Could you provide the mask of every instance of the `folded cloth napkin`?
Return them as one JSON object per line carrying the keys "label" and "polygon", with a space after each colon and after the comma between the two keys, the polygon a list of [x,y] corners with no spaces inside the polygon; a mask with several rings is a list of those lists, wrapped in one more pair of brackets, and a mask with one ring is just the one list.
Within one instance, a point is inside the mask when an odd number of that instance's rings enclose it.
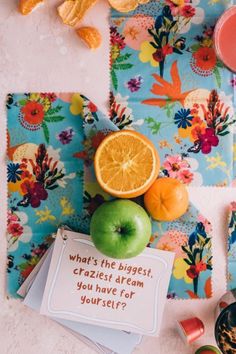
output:
{"label": "folded cloth napkin", "polygon": [[20,285],[29,274],[52,242],[50,235],[55,232],[60,225],[66,224],[74,230],[83,231],[87,228],[82,217],[83,199],[84,161],[75,155],[83,148],[84,136],[83,123],[91,125],[95,120],[102,129],[103,125],[109,130],[109,122],[91,101],[77,93],[28,93],[26,94],[9,94],[7,98],[8,132],[8,159],[7,170],[8,192],[8,219],[7,224],[8,258],[7,274],[9,294],[15,296]]}
{"label": "folded cloth napkin", "polygon": [[230,205],[229,212],[229,216],[228,237],[228,259],[227,278],[227,284],[228,290],[231,290],[236,289],[236,202],[232,202]]}
{"label": "folded cloth napkin", "polygon": [[235,169],[233,163],[234,138],[232,127],[235,123],[233,97],[236,83],[232,73],[224,66],[216,56],[213,46],[213,36],[215,23],[219,17],[233,1],[193,0],[176,1],[172,0],[153,0],[146,4],[139,5],[137,9],[125,14],[112,10],[111,14],[110,43],[111,72],[111,120],[121,129],[127,127],[136,129],[150,138],[159,150],[161,157],[163,174],[180,180],[187,185],[196,186],[206,185],[217,186],[231,185],[235,177]]}
{"label": "folded cloth napkin", "polygon": [[[8,257],[7,275],[8,281],[8,293],[13,296],[50,245],[52,241],[51,234],[55,232],[60,225],[65,224],[76,231],[88,233],[91,216],[98,206],[111,198],[101,190],[96,180],[93,167],[93,162],[95,151],[102,140],[110,132],[118,129],[114,123],[103,115],[91,101],[79,93],[29,93],[27,94],[9,94],[7,101],[8,125],[8,164],[7,168],[8,186],[8,221],[7,225]],[[148,246],[176,252],[176,257],[168,297],[173,298],[203,298],[211,296],[211,224],[191,205],[187,213],[177,221],[172,223],[161,223],[153,222],[153,233]]]}

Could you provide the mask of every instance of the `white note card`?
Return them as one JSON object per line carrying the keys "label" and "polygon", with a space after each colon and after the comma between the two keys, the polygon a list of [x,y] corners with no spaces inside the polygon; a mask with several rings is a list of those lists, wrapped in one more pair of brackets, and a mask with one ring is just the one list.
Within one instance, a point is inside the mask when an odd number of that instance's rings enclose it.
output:
{"label": "white note card", "polygon": [[174,253],[147,248],[138,257],[122,260],[117,260],[104,256],[96,250],[89,236],[63,230],[58,230],[58,234],[56,239],[40,312],[45,315],[95,325],[153,336],[157,336],[160,329],[174,258]]}

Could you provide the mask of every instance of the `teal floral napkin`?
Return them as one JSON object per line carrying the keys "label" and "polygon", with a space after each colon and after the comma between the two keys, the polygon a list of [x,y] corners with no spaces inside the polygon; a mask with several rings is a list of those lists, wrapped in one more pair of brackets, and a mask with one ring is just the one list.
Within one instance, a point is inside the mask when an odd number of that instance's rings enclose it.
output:
{"label": "teal floral napkin", "polygon": [[236,85],[235,78],[216,56],[213,46],[213,34],[216,21],[224,11],[234,1],[220,0],[162,0],[158,1],[152,0],[148,4],[140,5],[135,11],[125,14],[112,10],[110,22],[111,102],[111,118],[118,128],[135,129],[149,137],[155,144],[161,156],[163,175],[176,178],[187,185],[196,186],[224,186],[233,184],[235,177],[234,165],[235,147],[232,126],[235,122],[233,99],[234,90]]}
{"label": "teal floral napkin", "polygon": [[[7,170],[8,192],[8,214],[7,225],[8,259],[7,270],[8,292],[11,296],[15,296],[18,289],[50,245],[52,241],[51,234],[55,232],[60,225],[65,224],[77,231],[84,232],[89,228],[82,214],[83,206],[84,161],[79,153],[83,147],[85,137],[84,132],[84,126],[97,122],[97,129],[109,129],[110,123],[90,100],[78,93],[27,93],[23,94],[9,94],[7,98],[8,132],[8,157]],[[98,138],[92,141],[92,148],[99,142]]]}
{"label": "teal floral napkin", "polygon": [[[7,225],[8,259],[7,269],[8,293],[12,296],[16,296],[17,290],[33,269],[52,242],[51,234],[55,232],[59,226],[64,224],[76,231],[88,233],[91,216],[98,206],[111,198],[101,190],[96,180],[93,167],[93,162],[95,151],[102,140],[110,132],[118,129],[117,125],[103,115],[91,101],[79,93],[28,93],[26,94],[9,94],[7,100],[8,128],[8,164],[7,168],[8,188],[8,218]],[[187,213],[178,221],[170,223],[161,223],[153,222],[153,231],[149,246],[158,249],[173,251],[176,255],[168,296],[170,298],[206,298],[211,296],[212,251],[211,246],[211,225],[192,204]],[[135,201],[142,204],[142,198]]]}
{"label": "teal floral napkin", "polygon": [[[187,299],[208,298],[212,296],[211,278],[212,272],[212,249],[211,236],[212,228],[210,223],[191,203],[189,209],[183,217],[174,222],[156,222],[152,220],[152,235],[148,246],[153,248],[175,252],[175,258],[174,265],[168,293],[168,298],[175,299]],[[87,125],[85,130],[86,138],[83,144],[83,150],[77,155],[84,159],[85,163],[84,172],[85,177],[84,182],[84,210],[83,215],[87,225],[89,225],[91,217],[96,208],[104,202],[111,199],[100,187],[96,180],[93,167],[93,159],[97,146],[107,133],[105,129],[97,131],[97,125],[96,121],[93,125]],[[138,198],[134,200],[143,206],[143,198]],[[117,126],[113,124],[112,130],[118,130]]]}
{"label": "teal floral napkin", "polygon": [[231,290],[236,289],[236,202],[232,202],[230,205],[229,216],[228,238],[228,261],[227,276],[228,274],[227,280],[228,290]]}

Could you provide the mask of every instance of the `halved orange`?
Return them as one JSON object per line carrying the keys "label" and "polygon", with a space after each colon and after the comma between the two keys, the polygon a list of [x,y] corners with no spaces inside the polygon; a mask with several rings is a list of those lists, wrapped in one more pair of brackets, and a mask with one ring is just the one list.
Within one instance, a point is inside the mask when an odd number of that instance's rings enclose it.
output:
{"label": "halved orange", "polygon": [[20,11],[22,15],[26,15],[32,12],[36,7],[37,6],[41,3],[43,3],[44,0],[20,0],[19,3],[19,11]]}
{"label": "halved orange", "polygon": [[147,139],[144,135],[133,131],[123,130],[122,131],[111,133],[104,139],[96,151],[94,163],[96,176],[99,184],[108,194],[120,198],[133,198],[144,194],[154,182],[158,176],[160,168],[160,161],[159,156],[152,142]]}

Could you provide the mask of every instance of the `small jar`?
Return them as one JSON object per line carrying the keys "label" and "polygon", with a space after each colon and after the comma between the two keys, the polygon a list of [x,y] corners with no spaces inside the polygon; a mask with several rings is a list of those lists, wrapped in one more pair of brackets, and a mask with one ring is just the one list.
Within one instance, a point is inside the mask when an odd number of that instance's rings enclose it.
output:
{"label": "small jar", "polygon": [[216,312],[217,317],[215,327],[215,338],[218,346],[223,354],[232,354],[236,353],[236,290],[231,290],[233,291],[229,292],[222,297],[217,307]]}
{"label": "small jar", "polygon": [[221,353],[215,346],[209,345],[205,345],[207,346],[204,346],[198,349],[195,353],[196,354],[221,354]]}

